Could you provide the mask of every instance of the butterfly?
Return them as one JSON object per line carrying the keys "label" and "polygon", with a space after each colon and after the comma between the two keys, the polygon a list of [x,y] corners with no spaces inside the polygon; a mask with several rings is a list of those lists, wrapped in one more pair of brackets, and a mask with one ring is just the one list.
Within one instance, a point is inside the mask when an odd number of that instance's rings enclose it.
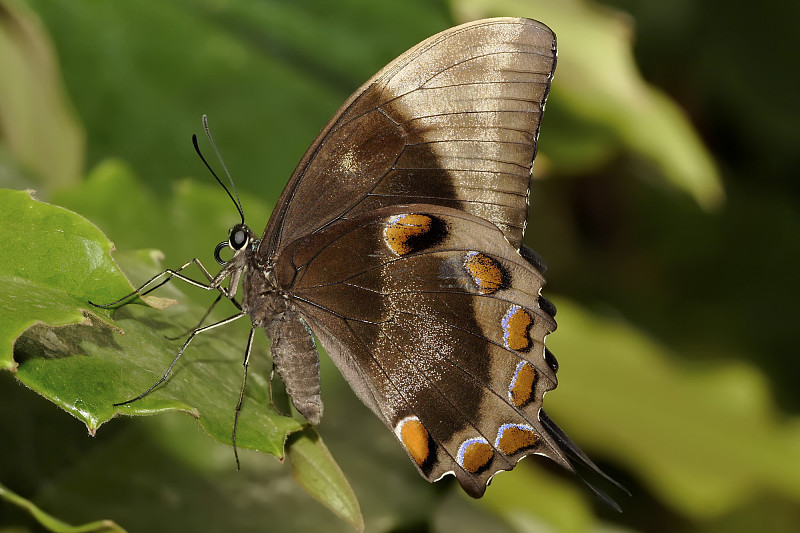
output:
{"label": "butterfly", "polygon": [[[162,272],[133,294],[139,294],[160,277],[177,278],[219,293],[239,306],[239,313],[222,322],[195,329],[172,365],[196,334],[246,316],[253,322],[245,358],[245,376],[255,330],[263,328],[271,343],[273,363],[295,407],[312,425],[320,422],[323,412],[316,336],[362,402],[391,430],[422,477],[432,482],[452,473],[469,496],[481,497],[495,473],[512,469],[523,456],[541,454],[572,472],[578,464],[608,479],[542,410],[543,395],[557,386],[558,362],[545,345],[545,337],[556,329],[556,308],[541,295],[545,265],[538,255],[522,243],[528,211],[529,188],[542,115],[556,64],[556,36],[546,25],[529,19],[499,18],[466,23],[429,38],[395,59],[363,85],[338,110],[311,145],[288,182],[260,239],[246,224],[240,200],[218,178],[242,216],[213,254],[223,269],[214,277],[195,259],[207,282],[194,281],[174,269]],[[169,371],[152,387],[131,402],[144,396],[166,379]],[[221,250],[232,250],[232,259],[222,260]],[[234,298],[241,283],[241,304]]]}

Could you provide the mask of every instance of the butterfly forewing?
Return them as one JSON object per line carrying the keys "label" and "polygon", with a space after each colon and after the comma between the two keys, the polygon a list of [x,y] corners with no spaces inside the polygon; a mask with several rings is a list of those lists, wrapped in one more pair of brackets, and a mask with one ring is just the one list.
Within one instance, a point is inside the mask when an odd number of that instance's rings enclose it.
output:
{"label": "butterfly forewing", "polygon": [[328,123],[305,155],[286,188],[261,241],[260,254],[272,258],[291,242],[336,222],[389,205],[421,203],[453,207],[478,216],[499,227],[513,246],[519,248],[527,215],[530,174],[535,153],[541,116],[555,66],[555,36],[546,26],[533,20],[508,18],[485,20],[466,24],[431,37],[397,58],[360,88]]}

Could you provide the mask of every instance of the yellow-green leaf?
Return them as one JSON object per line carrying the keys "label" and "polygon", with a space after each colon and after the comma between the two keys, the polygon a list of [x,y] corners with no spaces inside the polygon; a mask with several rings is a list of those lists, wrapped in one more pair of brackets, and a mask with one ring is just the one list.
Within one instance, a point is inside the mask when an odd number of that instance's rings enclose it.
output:
{"label": "yellow-green leaf", "polygon": [[111,520],[103,520],[75,526],[70,525],[63,521],[47,513],[28,500],[16,494],[4,486],[0,482],[0,498],[22,509],[32,517],[42,526],[48,530],[55,533],[124,533],[125,530]]}
{"label": "yellow-green leaf", "polygon": [[319,435],[312,429],[308,429],[293,436],[288,452],[295,478],[302,487],[337,515],[348,522],[359,532],[364,531],[364,522],[357,499],[343,473]]}
{"label": "yellow-green leaf", "polygon": [[62,187],[76,183],[82,177],[84,156],[84,131],[76,118],[63,86],[57,59],[48,35],[35,14],[15,0],[0,0],[0,94],[0,139],[23,166],[31,172],[37,182],[54,187]]}

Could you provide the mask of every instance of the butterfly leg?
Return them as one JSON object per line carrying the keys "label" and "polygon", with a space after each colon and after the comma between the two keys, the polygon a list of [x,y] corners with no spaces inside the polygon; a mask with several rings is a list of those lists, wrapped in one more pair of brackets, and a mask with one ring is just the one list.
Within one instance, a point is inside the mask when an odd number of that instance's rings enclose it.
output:
{"label": "butterfly leg", "polygon": [[[197,258],[194,258],[177,269],[167,269],[155,275],[134,291],[112,302],[104,304],[99,304],[89,301],[91,305],[101,308],[108,308],[116,305],[137,295],[144,296],[155,290],[168,282],[173,278],[179,279],[191,285],[208,290],[220,290],[227,298],[232,298],[230,290],[221,286],[222,281],[230,274],[230,269],[223,269],[216,277],[212,276]],[[209,283],[198,282],[180,273],[192,264],[196,264]],[[164,276],[167,277],[148,289],[148,287]]]}
{"label": "butterfly leg", "polygon": [[160,379],[145,391],[136,397],[123,402],[113,404],[114,407],[125,405],[139,400],[145,397],[167,379],[175,365],[194,337],[198,334],[215,328],[232,322],[246,315],[244,312],[240,312],[219,322],[203,327],[195,329],[190,335],[174,358],[166,371]]}
{"label": "butterfly leg", "polygon": [[[245,391],[252,344],[255,332],[255,328],[251,328],[243,363],[244,368],[243,372],[243,376],[239,399],[235,409],[234,421],[232,433],[232,441],[237,469],[238,471],[240,468],[240,463],[238,455],[238,450],[236,444],[236,436],[239,417],[241,410]],[[271,398],[271,379],[270,381],[270,400]]]}
{"label": "butterfly leg", "polygon": [[[168,340],[177,340],[188,335],[193,331],[201,327],[203,323],[208,317],[219,302],[223,296],[221,292],[205,313],[194,327],[188,329],[182,333],[176,336],[164,336]],[[235,298],[231,298],[231,301],[236,308],[241,311],[242,309],[241,305]]]}

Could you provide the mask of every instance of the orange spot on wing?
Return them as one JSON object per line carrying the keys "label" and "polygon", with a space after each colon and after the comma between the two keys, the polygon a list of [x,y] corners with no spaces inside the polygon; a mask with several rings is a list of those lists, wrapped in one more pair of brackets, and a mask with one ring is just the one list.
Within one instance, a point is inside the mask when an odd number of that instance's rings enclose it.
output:
{"label": "orange spot on wing", "polygon": [[523,407],[534,399],[535,383],[537,377],[536,370],[528,363],[523,361],[519,363],[509,386],[509,395],[512,403],[517,407]]}
{"label": "orange spot on wing", "polygon": [[474,474],[482,470],[488,466],[494,455],[494,449],[483,438],[474,438],[466,441],[461,445],[458,455],[458,463],[467,471]]}
{"label": "orange spot on wing", "polygon": [[502,268],[498,261],[480,252],[472,252],[467,255],[464,264],[465,268],[470,275],[482,294],[491,294],[504,287],[504,277]]}
{"label": "orange spot on wing", "polygon": [[429,458],[431,454],[431,445],[429,433],[422,424],[416,417],[411,417],[400,423],[399,430],[399,436],[401,441],[409,453],[417,464],[422,467]]}
{"label": "orange spot on wing", "polygon": [[539,437],[530,426],[517,424],[504,424],[498,432],[498,436],[496,446],[502,453],[508,456],[512,455],[522,450],[534,447],[538,444]]}
{"label": "orange spot on wing", "polygon": [[409,254],[415,250],[413,243],[414,239],[418,239],[431,231],[433,222],[431,217],[423,214],[408,214],[398,216],[392,218],[390,223],[384,229],[384,238],[386,243],[393,252],[400,256]]}
{"label": "orange spot on wing", "polygon": [[511,350],[520,351],[525,351],[531,348],[532,343],[529,337],[529,330],[533,323],[533,318],[529,313],[520,307],[515,306],[506,314],[502,321],[505,345]]}

